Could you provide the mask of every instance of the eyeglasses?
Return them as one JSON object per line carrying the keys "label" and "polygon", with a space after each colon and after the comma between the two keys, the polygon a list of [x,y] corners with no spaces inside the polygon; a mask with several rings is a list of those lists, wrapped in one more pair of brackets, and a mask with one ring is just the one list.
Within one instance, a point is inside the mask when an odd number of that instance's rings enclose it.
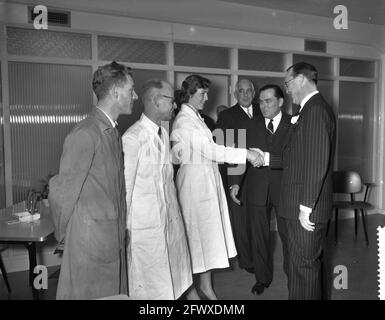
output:
{"label": "eyeglasses", "polygon": [[161,94],[163,95],[161,96],[171,99],[171,103],[175,103],[175,98],[171,96]]}
{"label": "eyeglasses", "polygon": [[284,84],[286,88],[288,88],[288,84],[295,79],[297,78],[295,77],[287,81],[284,81]]}

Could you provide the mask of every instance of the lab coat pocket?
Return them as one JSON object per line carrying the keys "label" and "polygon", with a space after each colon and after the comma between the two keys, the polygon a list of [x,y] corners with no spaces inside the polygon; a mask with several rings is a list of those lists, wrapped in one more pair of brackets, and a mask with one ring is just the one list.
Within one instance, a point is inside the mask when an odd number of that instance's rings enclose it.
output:
{"label": "lab coat pocket", "polygon": [[132,208],[131,212],[132,216],[132,229],[150,229],[159,227],[161,223],[160,210],[160,205],[158,202],[157,194],[144,194],[138,199],[133,199],[132,204]]}

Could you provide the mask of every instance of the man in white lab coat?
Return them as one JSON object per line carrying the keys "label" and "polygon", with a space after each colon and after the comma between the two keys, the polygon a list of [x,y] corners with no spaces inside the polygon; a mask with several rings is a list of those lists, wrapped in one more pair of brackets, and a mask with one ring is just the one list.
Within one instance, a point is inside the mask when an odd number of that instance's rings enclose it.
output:
{"label": "man in white lab coat", "polygon": [[129,231],[130,241],[128,251],[129,285],[129,294],[132,299],[150,300],[157,299],[178,299],[192,283],[192,277],[191,264],[184,227],[177,199],[173,178],[173,167],[170,161],[168,132],[160,126],[162,121],[169,121],[173,116],[175,107],[172,86],[167,82],[160,80],[148,80],[144,86],[142,93],[142,99],[144,106],[144,112],[139,120],[127,130],[123,136],[123,147],[124,155],[127,209],[127,226]]}

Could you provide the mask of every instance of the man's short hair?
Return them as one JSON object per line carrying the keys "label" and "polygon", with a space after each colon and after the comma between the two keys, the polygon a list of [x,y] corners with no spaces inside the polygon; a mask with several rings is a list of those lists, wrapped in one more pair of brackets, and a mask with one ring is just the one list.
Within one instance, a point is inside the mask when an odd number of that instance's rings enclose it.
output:
{"label": "man's short hair", "polygon": [[148,97],[148,96],[152,89],[156,88],[158,89],[162,89],[164,86],[165,81],[164,80],[156,79],[151,79],[147,81],[146,81],[141,90],[141,96],[143,104],[146,104]]}
{"label": "man's short hair", "polygon": [[114,61],[109,64],[100,67],[94,72],[93,77],[92,84],[93,90],[98,100],[104,99],[108,94],[111,88],[114,86],[123,87],[127,80],[127,76],[132,77],[132,70],[130,67],[117,63]]}
{"label": "man's short hair", "polygon": [[282,90],[278,85],[272,84],[268,84],[259,89],[259,94],[260,96],[261,92],[269,89],[273,89],[274,93],[274,96],[278,99],[282,98],[283,99],[284,99],[284,95]]}
{"label": "man's short hair", "polygon": [[318,73],[316,68],[312,65],[308,63],[304,62],[298,62],[289,67],[286,71],[288,72],[291,68],[294,77],[299,75],[300,74],[301,74],[306,77],[309,81],[315,83],[313,84],[317,84],[318,80]]}
{"label": "man's short hair", "polygon": [[239,79],[236,83],[235,87],[235,91],[238,91],[239,90],[239,86],[240,82],[245,81],[246,81],[250,84],[253,91],[255,92],[255,88],[253,82],[251,80],[247,79]]}

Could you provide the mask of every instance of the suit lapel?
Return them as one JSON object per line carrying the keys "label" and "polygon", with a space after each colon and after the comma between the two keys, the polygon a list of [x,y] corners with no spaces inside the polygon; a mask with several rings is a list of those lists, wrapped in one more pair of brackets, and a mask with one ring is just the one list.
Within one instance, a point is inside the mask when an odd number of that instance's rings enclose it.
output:
{"label": "suit lapel", "polygon": [[[237,106],[236,108],[237,116],[241,119],[243,120],[241,121],[249,121],[250,119],[248,115],[247,115],[239,104],[235,105]],[[254,107],[253,109],[253,120],[254,118]]]}

